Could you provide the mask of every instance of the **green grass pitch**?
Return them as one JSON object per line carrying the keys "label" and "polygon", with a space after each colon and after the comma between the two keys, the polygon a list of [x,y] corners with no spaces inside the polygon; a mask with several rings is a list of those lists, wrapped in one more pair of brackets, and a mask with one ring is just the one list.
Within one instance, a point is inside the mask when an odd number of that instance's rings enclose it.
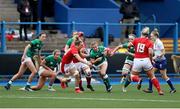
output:
{"label": "green grass pitch", "polygon": [[[136,89],[136,85],[131,85],[128,87],[128,91],[124,94],[121,90],[121,86],[119,85],[113,85],[113,89],[111,93],[107,93],[104,88],[105,88],[104,85],[94,85],[95,91],[96,92],[92,92],[87,89],[86,89],[84,93],[78,94],[75,93],[72,85],[66,89],[61,89],[57,84],[54,88],[58,91],[55,92],[51,92],[47,91],[47,86],[42,89],[43,90],[37,91],[32,92],[20,91],[17,89],[21,87],[12,87],[11,90],[7,91],[1,86],[0,87],[0,108],[35,108],[33,107],[40,108],[180,108],[180,95],[179,91],[180,89],[180,85],[175,85],[177,92],[173,94],[170,94],[168,85],[162,85],[162,89],[164,90],[165,94],[164,96],[159,96],[156,90],[154,88],[154,93],[148,94]],[[143,89],[147,88],[147,85],[145,85],[141,88]]]}

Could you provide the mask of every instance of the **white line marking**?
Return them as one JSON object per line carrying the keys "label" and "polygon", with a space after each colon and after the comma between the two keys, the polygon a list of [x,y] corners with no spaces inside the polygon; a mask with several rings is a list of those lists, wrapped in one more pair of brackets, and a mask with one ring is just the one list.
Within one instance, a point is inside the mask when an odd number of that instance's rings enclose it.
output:
{"label": "white line marking", "polygon": [[160,100],[146,99],[120,99],[106,98],[77,98],[63,97],[41,97],[35,96],[37,97],[33,96],[28,96],[30,97],[26,96],[0,96],[0,98],[10,98],[25,99],[57,99],[72,100],[85,100],[100,101],[124,101],[139,102],[156,102],[171,103],[169,102],[174,103],[180,103],[180,101],[178,100]]}

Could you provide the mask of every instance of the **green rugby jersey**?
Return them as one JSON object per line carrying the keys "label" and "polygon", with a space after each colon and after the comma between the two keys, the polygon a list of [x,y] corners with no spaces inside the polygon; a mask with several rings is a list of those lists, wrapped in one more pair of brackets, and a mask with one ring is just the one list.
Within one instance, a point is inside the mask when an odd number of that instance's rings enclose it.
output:
{"label": "green rugby jersey", "polygon": [[75,39],[71,38],[67,40],[69,41],[66,42],[66,46],[67,45],[70,47],[73,42],[73,40]]}
{"label": "green rugby jersey", "polygon": [[[128,51],[129,52],[134,54],[135,52],[134,46],[128,47],[127,47],[128,43],[124,43],[126,44],[123,44],[123,48],[127,48]],[[128,55],[126,58],[126,60],[130,60],[133,61],[134,60],[134,56]]]}
{"label": "green rugby jersey", "polygon": [[90,51],[90,58],[95,59],[100,58],[98,57],[102,57],[101,61],[99,61],[93,64],[97,66],[99,65],[105,61],[107,60],[105,54],[104,56],[105,47],[101,46],[98,46],[98,51],[94,51],[92,48]]}
{"label": "green rugby jersey", "polygon": [[37,39],[33,40],[32,40],[30,44],[31,46],[27,51],[26,56],[27,54],[27,56],[32,58],[35,54],[36,52],[42,48],[43,44],[41,40]]}
{"label": "green rugby jersey", "polygon": [[50,69],[55,70],[53,69],[59,66],[57,65],[59,65],[61,61],[61,57],[59,56],[57,60],[54,59],[54,55],[50,55],[45,58],[46,64],[44,64],[50,68]]}

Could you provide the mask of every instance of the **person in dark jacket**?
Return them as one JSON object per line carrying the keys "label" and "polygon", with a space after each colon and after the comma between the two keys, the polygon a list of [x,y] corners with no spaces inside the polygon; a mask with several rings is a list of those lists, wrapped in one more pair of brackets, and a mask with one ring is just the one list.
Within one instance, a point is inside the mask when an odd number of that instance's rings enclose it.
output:
{"label": "person in dark jacket", "polygon": [[[31,8],[28,0],[21,0],[18,4],[18,5],[17,9],[20,14],[20,22],[29,22],[31,17]],[[20,32],[19,30],[20,34],[20,40],[22,41],[23,40],[22,35],[22,31],[24,28],[24,32],[25,40],[28,40],[27,33],[27,24],[20,24]]]}
{"label": "person in dark jacket", "polygon": [[[38,17],[38,0],[29,0],[30,5],[32,13],[31,17],[32,15],[32,20],[33,22],[37,22],[39,20]],[[36,29],[36,25],[33,25],[33,29]]]}
{"label": "person in dark jacket", "polygon": [[[122,3],[119,11],[122,15],[123,13],[123,18],[121,19],[121,23],[130,24],[134,24],[137,19],[139,19],[136,17],[139,17],[139,12],[135,3],[133,3],[133,0],[124,0],[126,1]],[[120,39],[121,43],[125,41],[126,38],[127,40],[128,34],[133,34],[134,30],[133,31],[133,26],[122,26],[122,31],[121,35],[122,35]]]}

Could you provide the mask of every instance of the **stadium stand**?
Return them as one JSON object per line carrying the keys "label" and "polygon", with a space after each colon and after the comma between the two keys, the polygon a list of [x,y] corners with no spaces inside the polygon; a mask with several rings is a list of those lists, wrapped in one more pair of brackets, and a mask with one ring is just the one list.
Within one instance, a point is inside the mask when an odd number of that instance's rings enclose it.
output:
{"label": "stadium stand", "polygon": [[17,4],[14,3],[13,0],[0,0],[0,11],[1,9],[0,14],[0,18],[1,20],[10,21],[18,21],[19,17],[19,13],[17,11]]}
{"label": "stadium stand", "polygon": [[[62,35],[64,34],[59,34],[55,35],[49,35],[47,39],[48,40],[46,40],[44,45],[45,45],[43,48],[43,52],[52,52],[54,48],[55,49],[62,49],[66,43],[66,40],[67,42],[68,38],[66,38]],[[12,40],[14,41],[7,41],[7,50],[10,52],[22,52],[24,49],[25,45],[26,45],[30,42],[28,41],[23,42],[25,41]],[[89,46],[91,42],[96,40],[96,41],[100,40],[96,38],[90,38],[86,41],[88,46]]]}
{"label": "stadium stand", "polygon": [[[171,52],[172,54],[173,50],[173,39],[169,38],[163,38],[161,39],[164,45],[166,52]],[[178,45],[178,50],[180,50],[180,45]],[[180,43],[180,39],[179,38],[178,43]]]}

